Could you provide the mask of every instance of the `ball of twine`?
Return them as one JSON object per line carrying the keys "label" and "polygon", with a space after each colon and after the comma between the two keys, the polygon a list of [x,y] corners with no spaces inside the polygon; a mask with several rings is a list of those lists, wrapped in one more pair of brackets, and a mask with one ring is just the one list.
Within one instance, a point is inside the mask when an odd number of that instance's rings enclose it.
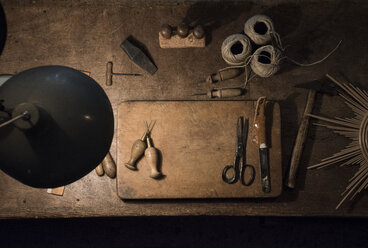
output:
{"label": "ball of twine", "polygon": [[268,16],[262,15],[255,15],[246,21],[244,28],[244,32],[255,44],[260,45],[264,45],[270,42],[272,38],[274,30],[274,28],[272,20]]}
{"label": "ball of twine", "polygon": [[276,48],[271,45],[266,45],[256,50],[252,56],[250,64],[252,71],[256,74],[261,77],[269,77],[275,74],[275,73],[279,71],[280,67],[280,63],[282,56],[282,54],[280,50]]}
{"label": "ball of twine", "polygon": [[241,65],[245,63],[247,57],[249,57],[251,53],[252,49],[251,43],[249,39],[246,35],[240,34],[233,34],[228,37],[224,40],[222,44],[221,49],[222,56],[226,63],[230,65]]}

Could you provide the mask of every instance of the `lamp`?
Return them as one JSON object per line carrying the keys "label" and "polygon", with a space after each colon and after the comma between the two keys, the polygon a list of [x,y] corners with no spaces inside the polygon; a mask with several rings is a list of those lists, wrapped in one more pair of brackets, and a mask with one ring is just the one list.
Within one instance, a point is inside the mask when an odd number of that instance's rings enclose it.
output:
{"label": "lamp", "polygon": [[0,169],[26,185],[42,188],[50,188],[65,185],[73,182],[84,176],[96,167],[103,159],[109,150],[112,141],[114,128],[114,119],[111,104],[102,87],[91,78],[77,70],[62,66],[43,66],[24,71],[8,79],[0,88]]}

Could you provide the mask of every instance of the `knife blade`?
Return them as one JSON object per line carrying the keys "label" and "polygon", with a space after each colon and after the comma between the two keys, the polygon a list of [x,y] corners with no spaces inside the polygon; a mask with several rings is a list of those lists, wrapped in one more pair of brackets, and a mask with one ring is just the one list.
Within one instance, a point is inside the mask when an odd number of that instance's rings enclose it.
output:
{"label": "knife blade", "polygon": [[259,147],[259,156],[261,176],[262,191],[265,193],[271,192],[271,188],[269,172],[269,153],[266,141],[266,122],[265,111],[266,97],[260,97],[257,102],[254,119],[253,120],[253,129],[252,142]]}

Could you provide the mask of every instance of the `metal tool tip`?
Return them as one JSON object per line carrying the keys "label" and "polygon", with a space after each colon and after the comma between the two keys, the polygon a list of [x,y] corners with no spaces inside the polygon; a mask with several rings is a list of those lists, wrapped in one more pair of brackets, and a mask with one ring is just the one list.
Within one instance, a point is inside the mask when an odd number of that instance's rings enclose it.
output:
{"label": "metal tool tip", "polygon": [[192,94],[189,96],[194,96],[207,95],[207,93],[194,93],[196,94]]}

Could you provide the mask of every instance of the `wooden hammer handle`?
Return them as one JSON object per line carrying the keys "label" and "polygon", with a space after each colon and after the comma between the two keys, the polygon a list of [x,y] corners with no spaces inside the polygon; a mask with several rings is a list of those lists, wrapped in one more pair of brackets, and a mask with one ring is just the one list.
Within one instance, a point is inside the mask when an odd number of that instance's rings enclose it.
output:
{"label": "wooden hammer handle", "polygon": [[301,123],[299,127],[294,147],[292,153],[290,164],[288,179],[287,184],[288,187],[293,189],[295,186],[296,174],[299,166],[302,153],[307,136],[308,132],[309,120],[309,116],[306,114],[310,114],[313,108],[314,103],[315,99],[316,91],[312,89],[310,89],[308,95],[307,101],[302,119]]}
{"label": "wooden hammer handle", "polygon": [[113,65],[111,61],[109,61],[106,65],[106,84],[107,86],[111,86],[112,84],[112,65]]}

